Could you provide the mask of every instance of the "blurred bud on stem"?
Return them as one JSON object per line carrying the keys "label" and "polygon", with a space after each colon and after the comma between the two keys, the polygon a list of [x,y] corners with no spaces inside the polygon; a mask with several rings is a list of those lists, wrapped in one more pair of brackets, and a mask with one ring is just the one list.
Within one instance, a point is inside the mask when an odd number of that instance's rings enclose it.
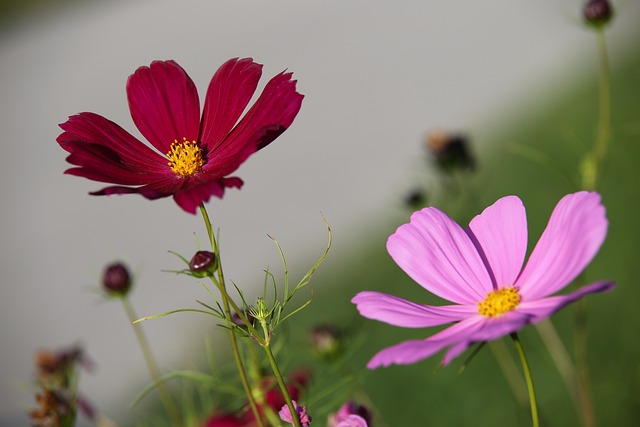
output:
{"label": "blurred bud on stem", "polygon": [[331,359],[339,355],[342,351],[342,335],[340,330],[336,326],[328,324],[322,324],[313,328],[310,333],[310,339],[314,350],[319,357],[326,359]]}
{"label": "blurred bud on stem", "polygon": [[217,268],[217,258],[215,253],[208,251],[197,251],[189,263],[189,267],[191,271],[200,277],[212,276]]}
{"label": "blurred bud on stem", "polygon": [[583,6],[583,17],[586,23],[598,27],[602,27],[609,23],[613,15],[613,10],[611,4],[608,0],[590,0]]}
{"label": "blurred bud on stem", "polygon": [[475,170],[475,160],[469,149],[467,138],[460,134],[450,133],[442,131],[428,133],[425,144],[427,149],[435,160],[437,166],[444,172],[451,173],[457,170]]}
{"label": "blurred bud on stem", "polygon": [[104,271],[102,280],[103,288],[109,296],[123,297],[127,295],[131,288],[132,281],[131,280],[131,276],[125,264],[121,262],[116,262],[106,266]]}

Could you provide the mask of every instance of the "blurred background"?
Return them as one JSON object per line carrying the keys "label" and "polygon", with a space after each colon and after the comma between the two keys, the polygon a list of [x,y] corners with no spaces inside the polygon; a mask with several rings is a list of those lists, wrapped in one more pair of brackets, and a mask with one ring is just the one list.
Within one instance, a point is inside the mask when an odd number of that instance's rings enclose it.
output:
{"label": "blurred background", "polygon": [[[196,249],[194,233],[204,242],[205,231],[200,218],[183,213],[169,198],[151,203],[138,196],[90,197],[102,184],[63,174],[66,154],[55,141],[67,116],[83,111],[100,113],[139,137],[126,108],[125,81],[136,68],[157,59],[174,59],[190,74],[202,95],[217,67],[231,57],[251,57],[264,64],[262,85],[282,69],[293,71],[305,100],[295,123],[276,142],[247,161],[237,172],[246,185],[207,205],[215,226],[219,227],[226,276],[245,290],[261,288],[265,268],[279,272],[280,258],[267,234],[276,237],[286,253],[292,278],[301,277],[325,249],[326,235],[321,213],[325,215],[335,236],[331,254],[312,282],[314,301],[295,323],[292,339],[305,343],[304,331],[321,321],[351,326],[354,337],[368,337],[349,362],[358,372],[377,350],[405,338],[431,335],[432,331],[405,331],[358,318],[349,298],[361,290],[381,290],[420,302],[429,300],[390,260],[384,249],[386,237],[410,216],[404,198],[416,188],[427,194],[426,202],[446,202],[452,216],[463,223],[503,194],[518,194],[528,206],[531,244],[535,243],[555,203],[565,194],[577,190],[579,161],[593,142],[597,113],[597,55],[595,34],[582,24],[580,1],[515,2],[504,0],[470,2],[330,0],[318,1],[64,1],[0,2],[0,118],[4,159],[0,172],[2,296],[0,300],[0,425],[15,426],[28,424],[24,411],[32,406],[33,355],[36,350],[80,343],[95,363],[95,372],[82,375],[81,388],[103,411],[127,426],[133,416],[128,404],[148,382],[145,365],[121,306],[99,296],[99,281],[104,264],[120,258],[132,266],[137,279],[132,301],[140,317],[192,306],[206,295],[194,281],[160,271],[183,267],[168,249],[190,256]],[[637,308],[639,233],[635,220],[640,198],[637,167],[640,151],[640,4],[629,0],[617,2],[614,23],[606,32],[613,71],[613,144],[601,188],[611,223],[609,238],[586,278],[617,280],[616,292],[589,300],[590,354],[597,419],[612,425],[629,425],[640,416],[640,379]],[[439,356],[410,367],[393,367],[368,373],[363,384],[390,425],[411,425],[416,416],[430,425],[526,424],[528,411],[513,398],[489,352],[484,351],[462,376],[455,367],[437,370]],[[220,328],[198,315],[182,314],[143,323],[162,368],[196,366],[203,357],[204,338]],[[467,193],[447,197],[424,150],[425,134],[438,128],[467,135],[478,167],[463,178]],[[522,334],[539,376],[541,412],[556,425],[576,425],[577,416],[535,331],[531,328]],[[568,309],[556,317],[558,329],[570,348],[574,314]],[[398,412],[398,390],[410,393]]]}

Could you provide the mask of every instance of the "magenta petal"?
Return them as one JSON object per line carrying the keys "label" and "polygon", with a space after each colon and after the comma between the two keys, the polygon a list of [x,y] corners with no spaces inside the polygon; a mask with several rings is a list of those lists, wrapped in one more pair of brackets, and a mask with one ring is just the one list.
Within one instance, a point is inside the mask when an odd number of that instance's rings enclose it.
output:
{"label": "magenta petal", "polygon": [[66,173],[98,181],[129,185],[142,185],[161,179],[168,174],[172,174],[166,163],[166,159],[149,148],[116,124],[99,115],[92,113],[82,113],[69,117],[68,121],[60,125],[64,132],[58,136],[57,141],[61,147],[71,154],[67,157],[67,162],[80,167],[68,169]]}
{"label": "magenta petal", "polygon": [[493,289],[491,279],[485,265],[472,241],[462,228],[442,212],[435,208],[426,208],[413,214],[410,223],[400,226],[394,234],[389,237],[387,244],[388,252],[397,264],[414,280],[429,291],[447,300],[461,304],[473,305],[484,299],[488,293]]}
{"label": "magenta petal", "polygon": [[430,306],[417,304],[400,298],[382,293],[368,291],[359,293],[350,301],[355,304],[361,315],[370,319],[381,321],[395,326],[415,328],[435,326],[448,323],[459,321],[477,313],[477,306],[452,305],[448,306]]}
{"label": "magenta petal", "polygon": [[261,75],[262,65],[254,62],[251,58],[239,59],[235,58],[227,61],[215,73],[210,83],[206,96],[201,125],[200,139],[206,151],[211,151],[226,138],[240,117],[255,91]]}
{"label": "magenta petal", "polygon": [[281,73],[269,81],[258,99],[225,140],[208,153],[208,161],[205,167],[207,173],[219,176],[224,176],[236,170],[251,154],[269,144],[289,127],[300,109],[303,98],[296,90],[296,81],[291,79],[292,73]]}
{"label": "magenta petal", "polygon": [[235,177],[223,178],[215,180],[205,181],[200,184],[194,186],[190,186],[186,189],[176,193],[174,197],[175,202],[184,210],[194,215],[199,207],[202,203],[207,203],[211,196],[222,198],[224,194],[225,188],[241,188],[243,184],[242,179]]}
{"label": "magenta petal", "polygon": [[562,308],[586,295],[593,293],[604,292],[612,290],[616,283],[609,281],[601,281],[580,288],[572,293],[544,298],[532,301],[521,302],[515,311],[525,313],[531,316],[531,323],[535,323],[549,317]]}
{"label": "magenta petal", "polygon": [[502,337],[518,331],[531,321],[531,316],[525,313],[520,313],[516,311],[512,311],[496,317],[490,318],[485,318],[481,327],[474,331],[472,331],[460,342],[450,347],[447,351],[442,362],[446,367],[453,359],[461,354],[470,346],[476,343],[493,341]]}
{"label": "magenta petal", "polygon": [[525,300],[534,300],[552,294],[565,287],[579,275],[596,254],[604,240],[607,232],[608,222],[605,216],[605,207],[600,203],[601,197],[596,193],[583,191],[563,197],[555,208],[547,226],[531,255],[521,275],[516,282],[521,294]]}
{"label": "magenta petal", "polygon": [[512,286],[521,271],[527,248],[527,223],[525,210],[520,198],[513,196],[508,196],[500,199],[473,219],[469,225],[468,232],[486,263],[493,280],[495,288]]}
{"label": "magenta petal", "polygon": [[411,364],[429,357],[446,347],[453,346],[466,340],[469,335],[481,328],[486,321],[485,317],[477,315],[464,320],[451,326],[432,336],[425,340],[416,340],[406,341],[391,347],[386,348],[375,355],[367,365],[368,369],[374,369],[381,366],[385,367],[394,364]]}
{"label": "magenta petal", "polygon": [[182,142],[184,137],[189,141],[197,141],[200,122],[200,109],[199,100],[196,88],[193,82],[183,69],[173,61],[153,61],[149,67],[144,66],[139,68],[127,81],[127,93],[132,119],[140,131],[151,144],[164,154],[168,152],[172,143],[177,140]]}

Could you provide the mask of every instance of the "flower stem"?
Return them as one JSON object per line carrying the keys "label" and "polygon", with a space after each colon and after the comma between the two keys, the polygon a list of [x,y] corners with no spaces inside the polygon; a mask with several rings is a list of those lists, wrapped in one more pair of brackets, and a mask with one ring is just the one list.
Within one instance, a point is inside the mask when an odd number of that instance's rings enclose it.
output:
{"label": "flower stem", "polygon": [[596,30],[598,44],[599,66],[599,78],[598,121],[596,133],[595,143],[592,150],[589,154],[590,161],[582,171],[582,176],[583,188],[591,191],[596,189],[602,174],[603,164],[610,145],[611,135],[611,99],[610,76],[610,68],[608,58],[608,54],[604,30],[601,28]]}
{"label": "flower stem", "polygon": [[[212,249],[218,259],[218,264],[217,271],[218,277],[217,284],[221,294],[225,316],[230,321],[232,317],[230,307],[230,301],[232,302],[236,311],[242,316],[242,312],[238,310],[237,306],[231,299],[227,293],[223,274],[222,263],[216,238],[205,206],[201,203],[200,208]],[[255,401],[248,379],[244,365],[239,351],[236,334],[234,328],[228,328],[233,355],[244,390],[254,417],[259,427],[264,427],[263,421]]]}
{"label": "flower stem", "polygon": [[267,340],[267,344],[263,346],[268,360],[272,369],[274,375],[291,414],[293,422],[295,427],[301,427],[301,423],[298,415],[293,404],[292,399],[290,395],[281,373],[279,369],[269,343]]}
{"label": "flower stem", "polygon": [[176,426],[182,426],[183,424],[179,416],[177,409],[167,388],[161,380],[161,376],[160,371],[151,350],[149,343],[143,330],[142,325],[138,323],[134,323],[138,317],[129,299],[126,296],[121,298],[124,308],[135,333],[137,340],[142,352],[151,376],[157,387],[161,399],[166,410]]}
{"label": "flower stem", "polygon": [[513,341],[520,358],[523,369],[528,391],[531,410],[532,422],[533,427],[539,427],[539,422],[537,406],[535,392],[531,373],[528,362],[521,343],[518,337],[517,333],[512,333],[511,337]]}

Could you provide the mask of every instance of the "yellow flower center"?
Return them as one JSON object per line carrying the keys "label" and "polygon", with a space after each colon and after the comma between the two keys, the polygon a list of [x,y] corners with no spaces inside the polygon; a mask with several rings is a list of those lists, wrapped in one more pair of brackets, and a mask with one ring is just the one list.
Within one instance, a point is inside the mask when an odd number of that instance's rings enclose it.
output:
{"label": "yellow flower center", "polygon": [[165,154],[169,160],[168,164],[176,175],[184,177],[190,176],[196,173],[200,170],[204,163],[202,155],[202,151],[198,146],[196,141],[188,141],[184,137],[182,142],[175,141],[171,144],[170,151]]}
{"label": "yellow flower center", "polygon": [[521,300],[518,290],[513,286],[509,286],[509,287],[496,290],[488,293],[488,294],[484,301],[478,302],[478,313],[485,316],[490,317],[500,316],[505,313],[513,310],[517,307]]}

